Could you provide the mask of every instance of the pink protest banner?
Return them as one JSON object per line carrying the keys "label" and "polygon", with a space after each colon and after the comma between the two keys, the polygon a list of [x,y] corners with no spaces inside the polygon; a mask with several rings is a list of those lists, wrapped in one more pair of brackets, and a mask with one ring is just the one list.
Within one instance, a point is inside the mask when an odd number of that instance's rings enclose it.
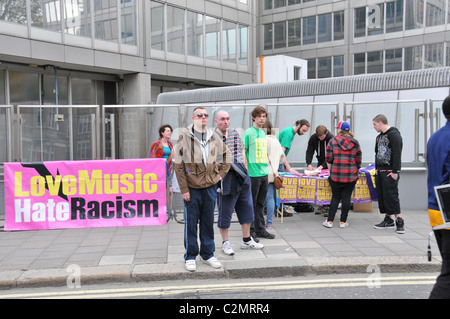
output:
{"label": "pink protest banner", "polygon": [[5,163],[5,231],[111,227],[162,225],[166,223],[166,164],[164,159],[143,159],[135,160],[23,163]]}

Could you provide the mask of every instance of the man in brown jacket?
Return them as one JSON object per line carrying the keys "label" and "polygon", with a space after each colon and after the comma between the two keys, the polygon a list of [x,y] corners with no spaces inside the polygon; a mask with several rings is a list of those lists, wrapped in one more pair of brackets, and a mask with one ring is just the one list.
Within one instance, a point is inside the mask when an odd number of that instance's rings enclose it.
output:
{"label": "man in brown jacket", "polygon": [[[181,130],[174,154],[175,161],[174,167],[183,200],[185,204],[185,245],[186,251],[184,257],[187,271],[196,271],[195,259],[199,253],[204,262],[215,268],[220,268],[221,264],[214,256],[215,247],[214,240],[214,212],[217,195],[217,185],[227,174],[231,166],[232,155],[220,137],[210,129],[207,128],[208,116],[206,109],[199,107],[193,111],[193,123],[187,128]],[[197,240],[197,233],[198,223],[200,228],[200,252]]]}

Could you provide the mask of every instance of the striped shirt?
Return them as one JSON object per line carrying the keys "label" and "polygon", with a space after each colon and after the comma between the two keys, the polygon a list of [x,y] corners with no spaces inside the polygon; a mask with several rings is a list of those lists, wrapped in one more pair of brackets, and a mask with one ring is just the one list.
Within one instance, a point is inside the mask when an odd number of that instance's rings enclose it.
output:
{"label": "striped shirt", "polygon": [[231,152],[233,157],[233,162],[236,163],[240,163],[244,164],[244,159],[242,155],[242,152],[244,148],[244,145],[238,131],[232,128],[229,128],[227,132],[227,137],[222,135],[221,131],[217,129],[216,132],[222,137],[223,141]]}

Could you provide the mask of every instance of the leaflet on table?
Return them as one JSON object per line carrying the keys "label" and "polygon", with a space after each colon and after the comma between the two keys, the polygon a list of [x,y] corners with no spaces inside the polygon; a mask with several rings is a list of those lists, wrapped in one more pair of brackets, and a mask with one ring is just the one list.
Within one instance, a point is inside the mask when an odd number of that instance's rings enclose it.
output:
{"label": "leaflet on table", "polygon": [[[302,174],[299,176],[289,173],[280,173],[283,177],[283,187],[277,192],[280,203],[288,204],[301,203],[307,203],[321,205],[328,205],[331,201],[332,193],[328,178],[329,170],[323,170],[318,176],[307,176]],[[374,186],[373,177],[374,171],[372,166],[360,170],[359,177],[352,196],[352,202],[357,203],[365,203],[377,200],[376,193]]]}

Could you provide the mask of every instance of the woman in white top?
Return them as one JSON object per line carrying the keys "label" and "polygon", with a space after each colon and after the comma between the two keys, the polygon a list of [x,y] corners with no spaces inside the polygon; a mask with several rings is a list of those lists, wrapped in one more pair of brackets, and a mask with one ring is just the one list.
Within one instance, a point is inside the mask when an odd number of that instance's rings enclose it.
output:
{"label": "woman in white top", "polygon": [[268,164],[269,172],[268,177],[269,181],[269,185],[265,203],[267,210],[266,224],[266,228],[271,229],[272,227],[272,222],[276,207],[276,189],[274,185],[274,174],[277,175],[279,165],[284,162],[285,155],[280,143],[276,137],[272,123],[267,120],[263,127],[266,132],[267,147],[269,166]]}

